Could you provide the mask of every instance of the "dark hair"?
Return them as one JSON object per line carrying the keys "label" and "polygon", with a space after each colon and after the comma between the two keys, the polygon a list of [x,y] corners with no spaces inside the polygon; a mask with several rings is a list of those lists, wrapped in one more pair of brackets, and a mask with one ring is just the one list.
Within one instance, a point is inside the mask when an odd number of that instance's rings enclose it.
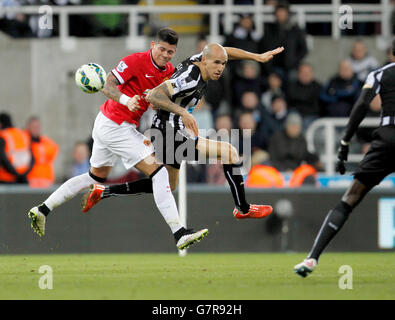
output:
{"label": "dark hair", "polygon": [[392,53],[395,57],[395,38],[393,38],[392,43]]}
{"label": "dark hair", "polygon": [[162,28],[157,32],[155,40],[158,42],[161,41],[165,42],[171,45],[177,45],[179,37],[176,31],[168,27],[164,27],[166,28]]}
{"label": "dark hair", "polygon": [[0,129],[4,129],[8,128],[13,127],[11,117],[9,114],[4,112],[0,114]]}
{"label": "dark hair", "polygon": [[281,9],[285,9],[289,12],[290,11],[289,4],[287,1],[279,1],[277,5],[275,6],[275,10],[273,11],[277,12],[277,10]]}

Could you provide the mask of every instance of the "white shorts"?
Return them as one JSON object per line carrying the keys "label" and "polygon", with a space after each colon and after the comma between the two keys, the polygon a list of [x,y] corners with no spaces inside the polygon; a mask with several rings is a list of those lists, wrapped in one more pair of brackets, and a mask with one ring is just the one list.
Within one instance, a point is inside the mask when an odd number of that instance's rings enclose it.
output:
{"label": "white shorts", "polygon": [[109,119],[100,112],[98,113],[95,121],[92,133],[92,137],[94,141],[90,163],[92,167],[99,168],[105,166],[114,166],[118,156],[120,157],[126,169],[130,169],[145,158],[154,153],[154,148],[149,139],[135,129],[137,125],[124,122],[120,125]]}

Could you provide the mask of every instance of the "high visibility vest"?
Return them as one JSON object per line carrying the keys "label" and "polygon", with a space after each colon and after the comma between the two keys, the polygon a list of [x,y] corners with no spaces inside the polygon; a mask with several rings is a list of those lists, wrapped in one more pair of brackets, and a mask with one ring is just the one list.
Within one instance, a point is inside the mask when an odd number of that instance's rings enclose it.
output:
{"label": "high visibility vest", "polygon": [[307,164],[303,164],[295,169],[290,179],[289,186],[292,187],[298,187],[302,186],[303,183],[307,177],[312,176],[316,179],[317,179],[317,173],[316,169],[312,166]]}
{"label": "high visibility vest", "polygon": [[55,175],[54,168],[53,164],[55,160],[58,153],[59,148],[57,144],[49,138],[45,136],[40,136],[40,142],[31,141],[32,147],[32,152],[35,159],[34,165],[31,171],[27,177],[30,187],[35,188],[47,188],[51,186],[55,181]]}
{"label": "high visibility vest", "polygon": [[[30,139],[28,135],[24,131],[17,128],[8,128],[0,131],[0,137],[4,138],[5,144],[5,152],[8,159],[11,164],[20,175],[26,172],[30,164],[31,159],[30,144]],[[0,167],[0,182],[16,182],[16,177],[8,172],[2,167]]]}
{"label": "high visibility vest", "polygon": [[263,165],[256,165],[251,168],[246,181],[246,187],[257,188],[281,188],[285,186],[285,181],[283,175],[275,168],[271,166]]}

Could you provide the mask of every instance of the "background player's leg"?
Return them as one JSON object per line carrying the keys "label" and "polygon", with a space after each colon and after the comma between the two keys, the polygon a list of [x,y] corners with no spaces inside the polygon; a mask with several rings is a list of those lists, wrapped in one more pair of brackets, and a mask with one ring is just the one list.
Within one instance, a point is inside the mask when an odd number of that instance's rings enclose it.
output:
{"label": "background player's leg", "polygon": [[308,257],[318,260],[323,251],[343,226],[352,211],[372,188],[366,186],[355,178],[352,183],[342,198],[341,202],[334,208],[330,210],[316,238],[312,249]]}

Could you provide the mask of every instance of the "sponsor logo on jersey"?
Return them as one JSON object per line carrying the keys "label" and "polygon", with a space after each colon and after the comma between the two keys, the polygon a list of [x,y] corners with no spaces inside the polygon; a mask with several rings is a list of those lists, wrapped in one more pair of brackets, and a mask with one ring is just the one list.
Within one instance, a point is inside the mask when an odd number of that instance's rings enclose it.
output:
{"label": "sponsor logo on jersey", "polygon": [[180,89],[182,89],[183,85],[184,87],[186,83],[185,79],[181,79],[180,78],[176,79],[176,86]]}
{"label": "sponsor logo on jersey", "polygon": [[121,72],[125,72],[123,71],[128,68],[128,67],[124,61],[120,61],[120,62],[116,69],[117,71],[123,73]]}

